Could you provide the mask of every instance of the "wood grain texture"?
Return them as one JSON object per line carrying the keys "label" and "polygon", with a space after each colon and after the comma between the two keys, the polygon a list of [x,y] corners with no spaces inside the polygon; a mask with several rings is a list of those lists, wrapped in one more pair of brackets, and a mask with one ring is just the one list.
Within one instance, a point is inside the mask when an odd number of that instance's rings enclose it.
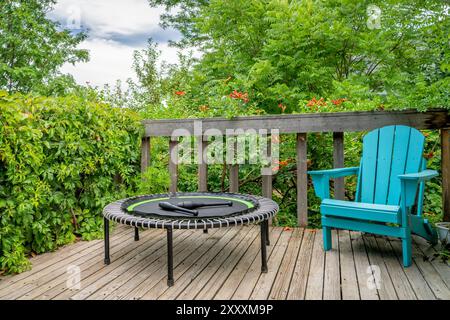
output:
{"label": "wood grain texture", "polygon": [[442,174],[442,185],[443,209],[444,215],[443,220],[450,222],[450,129],[442,129],[441,132],[441,158],[442,164],[441,162]]}
{"label": "wood grain texture", "polygon": [[198,160],[198,191],[201,192],[206,192],[208,188],[207,182],[208,178],[208,166],[205,160],[206,158],[206,154],[208,145],[208,141],[203,139],[203,137],[198,137],[197,140],[198,156],[197,154]]}
{"label": "wood grain texture", "polygon": [[338,233],[339,250],[340,272],[341,279],[342,299],[345,300],[359,300],[360,298],[356,269],[352,246],[351,241],[350,232],[345,230],[339,230]]}
{"label": "wood grain texture", "polygon": [[[174,234],[174,264],[175,286],[166,287],[166,235],[164,230],[149,230],[142,232],[140,241],[133,241],[133,228],[121,226],[111,234],[111,265],[103,265],[103,240],[80,243],[65,247],[58,251],[33,258],[34,269],[18,275],[0,276],[0,299],[27,299],[48,300],[85,299],[89,300],[146,299],[360,299],[450,299],[449,277],[450,273],[448,266],[438,260],[427,260],[423,257],[431,255],[436,251],[420,238],[415,237],[413,245],[413,265],[408,268],[402,268],[401,242],[397,239],[364,235],[359,232],[333,231],[334,248],[325,254],[320,230],[271,227],[271,245],[267,247],[269,272],[261,275],[260,243],[258,226],[244,226],[235,228],[211,229],[207,235],[200,230],[177,230]],[[81,289],[67,287],[67,266],[76,265],[81,269]],[[381,278],[379,290],[370,285],[373,272]]]}
{"label": "wood grain texture", "polygon": [[363,238],[360,232],[350,231],[351,242],[353,253],[354,260],[359,291],[361,300],[379,300],[379,296],[377,288],[372,286],[368,285],[368,281],[373,271],[367,254],[366,249]]}
{"label": "wood grain texture", "polygon": [[332,243],[334,244],[334,248],[325,252],[325,258],[324,283],[323,300],[341,300],[340,275],[339,248],[338,238],[337,234],[337,230],[332,230]]}
{"label": "wood grain texture", "polygon": [[178,142],[179,141],[170,139],[169,142],[169,169],[170,181],[169,192],[173,193],[177,192],[178,188]]}
{"label": "wood grain texture", "polygon": [[[305,114],[277,115],[238,117],[232,119],[224,118],[180,119],[146,120],[142,121],[145,128],[145,136],[170,136],[177,133],[173,131],[182,128],[194,134],[194,122],[201,121],[202,127],[202,132],[195,134],[201,134],[210,129],[216,129],[220,130],[225,134],[226,130],[246,129],[253,129],[257,130],[262,129],[278,129],[280,134],[287,133],[330,132],[341,132],[368,131],[377,128],[389,125],[405,125],[414,127],[418,129],[438,129],[450,127],[450,116],[446,110],[432,110],[425,112],[419,112],[412,110],[404,111],[373,111]],[[179,130],[180,136],[186,133]]]}
{"label": "wood grain texture", "polygon": [[302,133],[298,133],[296,143],[297,165],[297,222],[299,226],[303,227],[307,226],[308,222],[308,210],[307,193],[308,189],[307,164],[307,138],[306,134]]}
{"label": "wood grain texture", "polygon": [[141,148],[141,172],[143,172],[144,173],[150,165],[151,161],[151,157],[150,150],[151,147],[150,142],[151,137],[144,137],[143,139],[142,137]]}

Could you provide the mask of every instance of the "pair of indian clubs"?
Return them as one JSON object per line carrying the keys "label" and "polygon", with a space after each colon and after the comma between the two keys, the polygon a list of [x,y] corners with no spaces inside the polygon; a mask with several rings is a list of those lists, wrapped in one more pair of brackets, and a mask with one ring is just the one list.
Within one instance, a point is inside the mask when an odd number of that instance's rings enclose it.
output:
{"label": "pair of indian clubs", "polygon": [[231,206],[233,205],[232,201],[209,202],[208,203],[202,202],[185,201],[175,204],[177,205],[167,202],[159,202],[159,207],[164,210],[171,211],[177,211],[195,216],[198,216],[199,211],[194,209],[206,207],[225,206]]}

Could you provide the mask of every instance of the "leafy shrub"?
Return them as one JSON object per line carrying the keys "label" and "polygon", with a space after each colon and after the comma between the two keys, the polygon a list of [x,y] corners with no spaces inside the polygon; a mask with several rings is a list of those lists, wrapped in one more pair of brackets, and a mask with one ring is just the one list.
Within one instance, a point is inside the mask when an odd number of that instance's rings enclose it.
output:
{"label": "leafy shrub", "polygon": [[60,245],[72,242],[79,236],[88,240],[102,236],[102,221],[101,210],[108,202],[124,196],[136,189],[136,174],[139,170],[141,126],[137,115],[129,110],[114,108],[104,104],[73,96],[64,98],[50,98],[9,94],[0,91],[0,269],[9,272],[22,272],[30,266],[26,256],[32,252],[40,253],[56,249]]}

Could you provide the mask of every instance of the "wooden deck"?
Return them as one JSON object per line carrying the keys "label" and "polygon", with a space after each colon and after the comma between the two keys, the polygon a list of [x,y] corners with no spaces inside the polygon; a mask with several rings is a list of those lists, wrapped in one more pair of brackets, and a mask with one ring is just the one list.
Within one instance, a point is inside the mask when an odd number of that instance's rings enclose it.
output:
{"label": "wooden deck", "polygon": [[[405,270],[401,265],[400,241],[365,235],[355,232],[341,231],[333,233],[334,249],[326,253],[322,249],[322,239],[320,230],[271,228],[270,239],[272,244],[268,247],[269,273],[260,274],[259,229],[256,225],[243,227],[212,230],[207,235],[200,231],[174,230],[174,265],[175,285],[169,288],[166,284],[166,240],[164,230],[141,231],[141,241],[134,242],[132,228],[118,227],[111,238],[111,265],[103,265],[103,242],[99,240],[87,242],[80,242],[62,248],[56,252],[48,253],[32,258],[33,269],[18,275],[0,277],[0,299],[450,299],[450,266],[441,262],[424,260],[424,254],[429,255],[433,250],[418,238],[414,240],[413,265]],[[73,273],[78,267],[81,272],[80,288],[73,287]],[[370,280],[373,273],[378,282],[378,289]]]}

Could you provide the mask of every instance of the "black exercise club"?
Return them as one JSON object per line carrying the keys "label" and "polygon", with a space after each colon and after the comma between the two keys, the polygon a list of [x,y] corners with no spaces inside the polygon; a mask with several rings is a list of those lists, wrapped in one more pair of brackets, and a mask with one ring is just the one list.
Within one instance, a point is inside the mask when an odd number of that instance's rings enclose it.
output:
{"label": "black exercise club", "polygon": [[168,202],[159,202],[159,207],[163,209],[163,210],[172,211],[178,211],[191,214],[195,216],[198,216],[198,211],[196,210],[191,210],[181,207],[175,205]]}
{"label": "black exercise club", "polygon": [[232,206],[234,202],[230,201],[210,202],[209,203],[199,202],[187,201],[183,201],[185,202],[181,202],[177,203],[177,206],[180,207],[188,209],[194,209],[202,207],[221,206]]}

